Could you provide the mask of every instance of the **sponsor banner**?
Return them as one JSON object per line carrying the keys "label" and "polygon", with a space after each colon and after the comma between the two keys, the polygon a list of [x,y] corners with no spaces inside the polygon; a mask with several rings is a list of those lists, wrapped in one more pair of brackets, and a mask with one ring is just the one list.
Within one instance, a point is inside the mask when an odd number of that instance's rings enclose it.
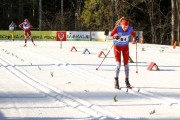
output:
{"label": "sponsor banner", "polygon": [[49,40],[56,41],[56,31],[32,31],[32,35],[35,40]]}
{"label": "sponsor banner", "polygon": [[105,41],[106,36],[105,36],[103,31],[91,31],[91,40],[100,41]]}
{"label": "sponsor banner", "polygon": [[91,31],[91,40],[100,41],[106,41],[114,39],[110,36],[110,33],[109,35],[105,35],[105,32],[103,31]]}
{"label": "sponsor banner", "polygon": [[56,35],[56,40],[59,41],[66,41],[66,32],[57,32]]}
{"label": "sponsor banner", "polygon": [[[36,40],[49,40],[58,41],[62,39],[64,41],[112,41],[113,38],[110,36],[110,32],[109,31],[109,35],[106,36],[105,33],[105,31],[31,31],[32,35],[35,41]],[[14,36],[15,40],[24,40],[24,34],[23,30],[17,30],[15,31],[14,32]],[[5,31],[0,31],[0,40],[7,40],[9,35],[9,31],[7,30]],[[136,32],[136,36],[139,42],[142,39],[143,35],[143,31],[134,31]],[[132,37],[131,38],[132,40]]]}
{"label": "sponsor banner", "polygon": [[[32,37],[33,35],[34,40],[56,40],[56,31],[31,31]],[[14,39],[17,40],[24,40],[24,31],[20,30],[22,31],[17,30],[15,31],[14,32]],[[5,31],[0,31],[0,40],[7,40],[9,35],[9,31],[7,30]]]}
{"label": "sponsor banner", "polygon": [[68,41],[72,40],[77,41],[90,41],[90,32],[88,31],[89,32],[81,31],[67,31],[66,33],[66,37]]}
{"label": "sponsor banner", "polygon": [[[93,39],[99,41],[108,41],[108,42],[113,40],[113,38],[114,37],[110,36],[111,32],[110,30],[109,33],[106,37],[105,32],[99,31],[100,32],[94,31],[92,31],[91,34],[91,39]],[[143,31],[134,31],[136,32],[136,36],[137,42],[141,42],[140,41],[143,37]],[[133,38],[131,37],[133,36],[130,36],[130,40],[131,42]],[[104,36],[104,40],[103,38]]]}

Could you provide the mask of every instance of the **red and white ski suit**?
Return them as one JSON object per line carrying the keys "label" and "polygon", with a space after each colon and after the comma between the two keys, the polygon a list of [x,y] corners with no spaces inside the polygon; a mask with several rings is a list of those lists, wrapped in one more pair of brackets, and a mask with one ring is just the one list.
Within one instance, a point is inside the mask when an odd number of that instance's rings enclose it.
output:
{"label": "red and white ski suit", "polygon": [[24,34],[25,46],[27,42],[27,36],[29,36],[33,44],[35,45],[33,39],[31,35],[31,28],[33,27],[27,19],[25,19],[24,22],[19,25],[19,27],[23,29],[24,30]]}
{"label": "red and white ski suit", "polygon": [[24,36],[25,34],[26,36],[28,36],[26,35],[31,36],[31,31],[30,30],[33,26],[28,22],[24,22],[19,25],[20,28],[23,28],[24,32]]}
{"label": "red and white ski suit", "polygon": [[118,35],[118,38],[120,39],[114,39],[113,44],[114,42],[114,51],[115,59],[117,63],[116,68],[116,73],[115,77],[118,78],[119,76],[120,69],[121,63],[121,54],[122,52],[123,60],[124,60],[125,74],[126,79],[128,79],[129,75],[129,67],[128,63],[129,59],[129,44],[131,34],[133,38],[134,39],[136,35],[135,31],[134,31],[132,26],[128,26],[128,28],[125,32],[122,28],[122,26],[116,26],[111,32],[111,36]]}

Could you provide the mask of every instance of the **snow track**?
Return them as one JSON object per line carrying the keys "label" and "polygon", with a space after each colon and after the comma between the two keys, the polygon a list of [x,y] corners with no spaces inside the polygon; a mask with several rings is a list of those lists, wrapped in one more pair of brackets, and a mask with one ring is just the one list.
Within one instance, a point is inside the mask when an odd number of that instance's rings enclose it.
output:
{"label": "snow track", "polygon": [[[88,78],[93,78],[91,79],[95,81],[93,82],[98,82],[98,83],[106,85],[106,86],[111,88],[112,87],[112,83],[108,80],[107,79],[102,77],[102,76],[95,75],[95,74],[85,70],[79,68],[74,66],[69,63],[62,61],[57,60],[52,58],[50,58],[46,56],[35,53],[33,53],[29,51],[27,51],[28,55],[29,55],[35,58],[39,58],[39,56],[41,56],[40,58],[55,63],[54,66],[59,66],[77,75]],[[138,88],[134,88],[133,90],[129,90],[129,93],[144,97],[148,99],[151,99],[157,102],[157,104],[162,105],[170,106],[174,105],[178,107],[180,107],[179,105],[179,101],[175,99],[172,99],[158,95],[154,94],[142,89],[140,89],[140,92],[136,92],[138,91]],[[22,78],[24,74],[26,76],[32,80],[33,80],[48,88],[55,89],[44,83],[42,81],[38,80],[19,67],[14,65],[13,62],[8,64],[4,66],[8,66],[9,70],[10,68],[12,73],[13,70],[15,75],[19,74],[16,72],[19,71],[21,73],[23,73],[22,77],[19,78]],[[127,89],[125,88],[120,91],[122,91],[126,92]],[[88,106],[92,106],[92,105],[88,103]],[[6,62],[8,61],[3,58],[0,59],[4,59]],[[109,115],[112,116],[116,116],[114,115]],[[14,68],[12,67],[14,66]],[[15,68],[15,70],[13,69]],[[137,86],[139,86],[138,84]],[[61,94],[63,94],[62,92]]]}
{"label": "snow track", "polygon": [[[27,116],[27,112],[24,112],[19,106],[27,106],[23,100],[22,105],[17,104],[18,99],[14,98],[15,102],[9,100],[8,104],[14,103],[15,108],[19,110],[25,118],[36,116],[39,120],[39,113],[43,113],[46,114],[50,110],[49,117],[42,116],[46,119],[51,118],[52,113],[56,115],[55,111],[67,110],[64,118],[68,118],[68,115],[72,113],[73,115],[69,117],[69,119],[122,119],[160,119],[180,119],[179,113],[180,101],[179,75],[177,75],[180,67],[178,59],[180,56],[174,53],[171,49],[167,48],[164,51],[172,52],[172,54],[156,51],[160,48],[152,49],[155,47],[148,45],[150,49],[145,49],[145,51],[138,51],[139,55],[138,69],[139,70],[138,74],[135,73],[136,67],[134,63],[130,63],[130,82],[135,88],[126,92],[127,88],[122,88],[122,90],[118,90],[114,89],[113,77],[114,73],[114,63],[113,52],[110,53],[108,57],[104,62],[100,70],[96,71],[95,69],[103,58],[97,58],[97,53],[103,48],[102,43],[92,42],[93,47],[89,47],[89,43],[83,42],[84,43],[76,42],[66,42],[63,49],[59,49],[56,42],[39,42],[38,47],[29,46],[25,48],[23,47],[19,48],[19,42],[10,43],[10,42],[2,46],[0,60],[0,67],[3,75],[4,71],[5,71],[14,78],[8,78],[7,75],[2,76],[9,81],[13,81],[15,86],[18,79],[17,87],[21,88],[14,92],[20,91],[25,86],[29,89],[23,92],[22,96],[29,93],[36,95],[41,95],[48,98],[44,100],[42,99],[37,102],[37,105],[41,100],[44,102],[40,107],[47,101],[48,106],[52,106],[51,109],[40,110],[35,107],[33,109],[41,112],[35,112]],[[147,71],[146,68],[150,61],[155,61],[162,71]],[[6,84],[6,81],[0,80],[4,85],[0,95],[3,97],[10,91],[9,95],[14,94],[13,89],[7,89],[8,92],[4,92],[6,89],[6,85],[11,86],[11,84]],[[63,109],[58,107],[56,110],[53,109],[52,101],[56,101],[65,106]],[[120,87],[125,86],[124,81],[124,73],[120,72]],[[90,50],[91,54],[82,54],[82,51],[85,46]],[[71,52],[69,51],[73,44],[79,50],[76,52]],[[132,44],[131,49],[131,54],[132,60],[136,56],[132,54],[135,47]],[[63,118],[63,114],[59,114],[56,118],[59,119]],[[172,59],[166,58],[166,55],[170,55]],[[155,110],[155,113],[149,114],[151,110]],[[3,103],[0,108],[6,108]],[[11,115],[3,112],[5,116]],[[80,117],[76,117],[76,113],[78,113]],[[104,43],[107,47],[110,44]],[[141,47],[140,43],[137,47]],[[67,111],[69,107],[71,111]],[[123,66],[121,71],[124,71]],[[152,52],[157,54],[155,56]],[[25,85],[22,87],[21,84]],[[140,91],[138,91],[140,87]]]}
{"label": "snow track", "polygon": [[9,61],[2,57],[0,57],[0,61],[1,67],[7,68],[5,69],[9,72],[10,72],[28,84],[41,91],[47,95],[61,101],[69,106],[74,107],[72,108],[77,109],[82,112],[90,116],[90,118],[95,119],[116,119],[121,118],[114,114],[107,111],[93,104],[89,103],[88,102],[72,96],[67,94],[64,92],[58,89],[43,82],[35,78],[31,75],[29,74],[24,70],[19,67],[14,65],[14,64],[9,62]]}
{"label": "snow track", "polygon": [[[60,66],[69,71],[70,71],[75,74],[83,77],[90,78],[95,82],[98,83],[103,84],[108,87],[111,88],[112,88],[112,82],[108,80],[107,79],[90,72],[82,69],[70,64],[71,63],[67,63],[63,61],[59,61],[55,59],[49,58],[48,57],[37,54],[36,54],[29,52],[30,55],[31,53],[31,55],[36,57],[41,56],[45,59],[50,59],[56,63],[60,62],[63,64],[55,64],[56,66]],[[130,90],[129,91],[130,94],[134,94],[138,96],[153,100],[157,104],[161,105],[177,107],[179,108],[180,106],[180,101],[178,99],[174,99],[159,95],[157,95],[153,93],[147,91],[142,88],[141,89],[140,87],[140,92],[138,92],[139,90],[139,88],[136,88],[136,86],[141,86],[137,84],[136,85],[134,89]],[[125,92],[127,91],[126,87],[125,89],[123,89],[121,90]],[[141,79],[143,79],[142,77]]]}

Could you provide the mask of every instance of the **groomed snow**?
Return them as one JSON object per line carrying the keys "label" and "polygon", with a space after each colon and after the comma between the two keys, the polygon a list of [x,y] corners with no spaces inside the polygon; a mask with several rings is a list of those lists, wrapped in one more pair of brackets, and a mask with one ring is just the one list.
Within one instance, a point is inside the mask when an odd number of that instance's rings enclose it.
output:
{"label": "groomed snow", "polygon": [[[34,47],[30,40],[28,42],[27,47],[23,47],[25,41],[4,41],[6,40],[0,42],[0,120],[56,120],[79,119],[83,120],[90,119],[106,119],[135,120],[180,120],[180,47],[178,46],[174,50],[172,46],[148,44],[137,44],[137,53],[136,50],[136,44],[130,44],[130,56],[134,63],[129,63],[130,67],[130,84],[136,88],[127,92],[124,87],[121,91],[114,89],[114,77],[115,61],[112,47],[112,42],[77,41],[67,41],[62,43],[62,48],[60,48],[60,42],[54,41],[34,41],[38,45]],[[120,75],[120,86],[125,86],[124,77],[124,68],[122,64]],[[96,69],[103,60],[104,54],[99,59],[98,55],[102,51],[106,54],[110,49],[109,54],[97,71]],[[155,62],[160,70],[158,71],[153,67],[152,71],[147,70],[147,68],[151,62]],[[85,49],[89,49],[90,55],[87,51],[84,55],[83,53]],[[70,51],[73,46],[78,50]],[[137,64],[136,61],[136,52],[137,54]]]}

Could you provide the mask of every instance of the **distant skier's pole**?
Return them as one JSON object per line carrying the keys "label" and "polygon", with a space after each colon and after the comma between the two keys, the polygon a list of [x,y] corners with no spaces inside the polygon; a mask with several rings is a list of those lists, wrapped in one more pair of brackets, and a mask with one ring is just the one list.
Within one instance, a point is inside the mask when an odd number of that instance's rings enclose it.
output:
{"label": "distant skier's pole", "polygon": [[138,73],[138,69],[137,62],[137,39],[136,41],[136,73]]}
{"label": "distant skier's pole", "polygon": [[97,71],[99,68],[102,64],[105,59],[111,50],[114,45],[112,45],[110,49],[107,54],[106,54],[104,58],[100,64],[96,69]]}

